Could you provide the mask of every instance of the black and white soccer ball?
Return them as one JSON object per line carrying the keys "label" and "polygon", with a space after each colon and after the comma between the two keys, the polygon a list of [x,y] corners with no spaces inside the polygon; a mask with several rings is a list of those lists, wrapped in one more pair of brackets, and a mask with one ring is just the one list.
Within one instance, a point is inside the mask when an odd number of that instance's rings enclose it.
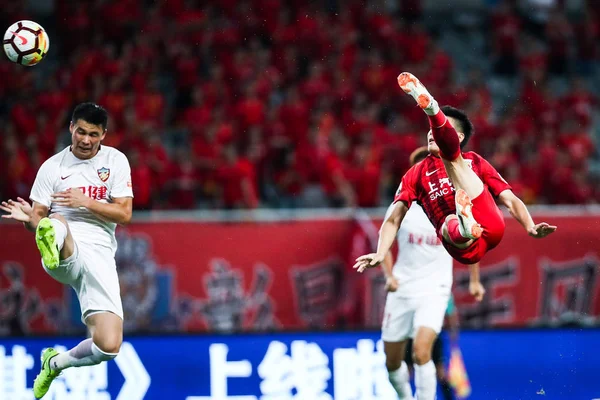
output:
{"label": "black and white soccer ball", "polygon": [[10,61],[27,66],[32,66],[38,64],[46,55],[49,49],[49,38],[42,26],[35,22],[27,20],[22,20],[15,23],[8,28],[4,35],[3,43],[4,51]]}

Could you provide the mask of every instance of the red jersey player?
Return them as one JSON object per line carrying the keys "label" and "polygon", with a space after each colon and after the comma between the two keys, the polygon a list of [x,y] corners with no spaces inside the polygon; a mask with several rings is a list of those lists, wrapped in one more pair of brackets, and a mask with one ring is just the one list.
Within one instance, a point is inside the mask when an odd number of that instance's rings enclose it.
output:
{"label": "red jersey player", "polygon": [[492,195],[508,208],[512,216],[525,228],[529,235],[535,238],[542,238],[555,231],[557,227],[544,223],[535,224],[523,202],[513,194],[510,186],[486,160],[474,152],[461,152],[472,134],[473,127],[467,116],[461,111],[448,106],[440,108],[435,100],[420,81],[410,73],[404,72],[398,76],[398,83],[405,92],[413,97],[429,118],[431,129],[428,133],[428,149],[430,153],[423,161],[413,166],[404,176],[394,199],[395,207],[381,227],[377,252],[358,257],[354,266],[360,272],[380,264],[392,245],[402,221],[412,202],[417,201],[423,208],[436,230],[443,244],[452,257],[463,264],[473,264],[480,261],[485,254],[500,243],[505,227],[503,217]]}

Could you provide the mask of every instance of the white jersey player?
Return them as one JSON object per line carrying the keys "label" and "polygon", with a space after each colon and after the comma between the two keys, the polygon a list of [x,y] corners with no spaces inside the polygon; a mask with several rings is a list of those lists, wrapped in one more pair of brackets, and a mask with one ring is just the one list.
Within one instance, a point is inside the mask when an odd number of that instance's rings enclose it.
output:
{"label": "white jersey player", "polygon": [[117,224],[127,224],[131,220],[133,195],[129,162],[125,155],[116,149],[100,145],[106,134],[108,116],[106,110],[94,103],[82,103],[75,108],[70,126],[72,144],[46,161],[39,169],[30,196],[34,206],[20,198],[16,201],[3,202],[0,208],[10,214],[2,216],[24,222],[26,229],[36,232],[35,239],[42,257],[42,265],[49,275],[60,282],[72,286],[76,293],[81,306],[82,320],[91,332],[91,338],[84,340],[68,352],[59,353],[53,349],[45,349],[42,355],[42,368],[35,380],[33,389],[35,397],[39,399],[45,395],[52,381],[65,368],[93,365],[115,358],[119,351],[123,333],[123,315],[118,278],[114,256],[116,251],[115,229]]}
{"label": "white jersey player", "polygon": [[[408,365],[404,361],[407,339],[413,339],[413,357],[415,376],[416,395],[419,400],[434,400],[437,391],[436,368],[432,360],[433,344],[441,330],[451,294],[453,261],[438,238],[435,229],[420,206],[414,202],[407,213],[397,235],[399,255],[392,269],[391,253],[382,264],[386,278],[386,288],[388,292],[382,325],[382,337],[390,381],[401,399],[413,399],[409,379]],[[478,279],[478,263],[472,266],[471,292],[479,298],[483,296],[484,291]],[[411,166],[428,156],[427,148],[423,147],[414,151],[410,158]]]}

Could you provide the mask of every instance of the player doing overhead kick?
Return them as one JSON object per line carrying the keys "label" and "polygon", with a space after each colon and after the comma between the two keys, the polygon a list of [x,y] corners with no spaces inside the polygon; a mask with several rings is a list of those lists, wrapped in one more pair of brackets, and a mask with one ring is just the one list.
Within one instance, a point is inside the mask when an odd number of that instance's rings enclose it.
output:
{"label": "player doing overhead kick", "polygon": [[535,224],[523,202],[513,193],[510,186],[486,160],[474,152],[461,152],[473,133],[473,127],[467,116],[460,110],[447,106],[441,108],[422,83],[412,74],[405,72],[398,76],[398,84],[407,94],[411,95],[428,116],[431,129],[428,133],[428,149],[430,153],[425,159],[408,170],[402,179],[394,200],[394,207],[381,226],[377,252],[358,257],[354,268],[361,272],[382,262],[393,243],[399,228],[411,204],[415,201],[423,207],[425,213],[436,229],[437,234],[446,249],[454,259],[464,264],[473,264],[480,261],[484,255],[500,243],[505,229],[503,217],[494,200],[494,195],[533,238],[542,238],[554,232],[557,227],[544,223]]}

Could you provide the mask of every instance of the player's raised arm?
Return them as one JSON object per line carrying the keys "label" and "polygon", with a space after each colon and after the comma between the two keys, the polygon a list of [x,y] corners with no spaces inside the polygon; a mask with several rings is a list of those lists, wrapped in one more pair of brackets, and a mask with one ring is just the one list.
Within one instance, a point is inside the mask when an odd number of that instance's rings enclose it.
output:
{"label": "player's raised arm", "polygon": [[405,216],[408,210],[408,208],[403,201],[398,201],[394,204],[389,216],[384,221],[380,229],[377,253],[381,258],[383,260],[390,250],[396,238],[398,231]]}
{"label": "player's raised arm", "polygon": [[359,270],[357,271],[363,273],[366,269],[378,266],[385,258],[396,238],[397,233],[408,209],[408,208],[403,201],[397,201],[391,209],[391,211],[384,221],[380,230],[377,252],[361,256],[357,258],[353,268]]}
{"label": "player's raised arm", "polygon": [[499,198],[500,202],[507,207],[511,215],[522,225],[529,235],[535,238],[542,238],[554,232],[557,228],[557,227],[544,222],[537,224],[534,222],[525,204],[510,190],[505,190],[499,194]]}
{"label": "player's raised arm", "polygon": [[[25,228],[31,232],[35,232],[39,222],[42,218],[47,217],[49,213],[49,208],[44,205],[34,201],[31,208],[30,220],[24,224]],[[23,200],[22,203],[25,208],[28,203]]]}
{"label": "player's raised arm", "polygon": [[30,231],[35,232],[35,231],[40,220],[48,215],[48,208],[40,203],[34,202],[33,207],[25,200],[18,196],[17,201],[11,199],[7,201],[3,201],[0,206],[0,210],[7,212],[1,217],[7,219],[12,219],[16,221],[23,222],[25,228]]}

